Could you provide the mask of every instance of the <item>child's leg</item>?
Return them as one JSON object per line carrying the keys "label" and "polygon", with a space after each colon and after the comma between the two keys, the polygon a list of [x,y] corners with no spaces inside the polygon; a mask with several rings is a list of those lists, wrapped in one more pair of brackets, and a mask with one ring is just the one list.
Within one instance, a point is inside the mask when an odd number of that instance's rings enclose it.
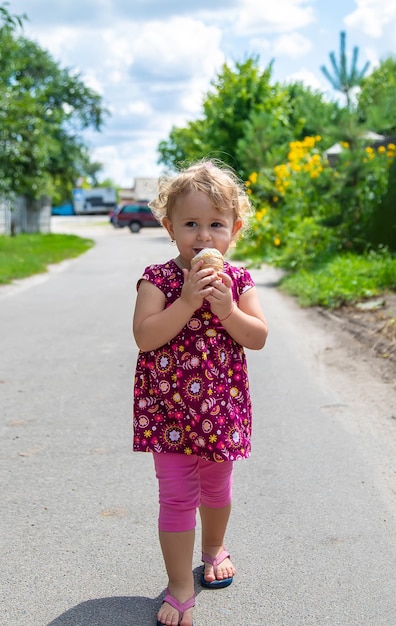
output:
{"label": "child's leg", "polygon": [[[192,569],[192,564],[195,533],[195,529],[184,532],[169,532],[159,531],[160,543],[168,576],[168,592],[180,602],[185,602],[191,598],[194,594],[194,585]],[[175,626],[179,624],[179,613],[165,601],[161,607],[158,614],[158,621],[162,624],[166,624],[171,626]],[[180,622],[180,626],[191,626],[192,622],[192,609],[184,611],[183,618]]]}
{"label": "child's leg", "polygon": [[[201,500],[200,513],[202,525],[202,551],[215,558],[224,550],[224,539],[231,510],[232,486],[232,478],[233,462],[216,463],[200,460],[201,480]],[[235,569],[228,557],[217,566],[216,577],[212,565],[205,564],[205,578],[209,583],[216,579],[221,580],[232,577],[235,573]]]}
{"label": "child's leg", "polygon": [[[194,546],[196,509],[199,504],[200,492],[198,461],[197,457],[190,457],[180,454],[153,454],[159,486],[160,509],[159,516],[159,533],[160,543],[168,576],[168,592],[181,603],[190,599],[194,594],[194,585],[192,569],[193,550]],[[165,601],[158,612],[158,621],[169,626],[175,626],[179,624],[179,616],[177,610]],[[192,609],[188,609],[184,613],[180,622],[181,626],[192,626]]]}

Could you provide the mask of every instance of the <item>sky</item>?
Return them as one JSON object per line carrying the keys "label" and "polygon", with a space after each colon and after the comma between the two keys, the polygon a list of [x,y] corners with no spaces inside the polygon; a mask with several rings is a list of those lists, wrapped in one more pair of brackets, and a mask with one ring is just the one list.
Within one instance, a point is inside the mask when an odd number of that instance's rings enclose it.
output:
{"label": "sky", "polygon": [[48,51],[60,67],[78,72],[84,84],[100,94],[103,104],[110,112],[101,133],[88,132],[84,136],[93,160],[104,164],[99,179],[110,178],[117,186],[132,187],[136,177],[156,177],[163,171],[157,149],[159,142],[168,139],[172,127],[183,127],[200,116],[204,99],[224,63],[232,66],[252,56],[258,57],[262,70],[274,59],[272,80],[281,82],[300,81],[333,99],[337,98],[320,69],[323,64],[330,68],[329,53],[334,51],[338,59],[340,31],[347,32],[347,51],[350,59],[354,45],[359,47],[358,67],[362,68],[366,60],[370,62],[369,73],[385,58],[396,53],[396,0],[196,0],[189,2],[185,0],[9,0],[7,7],[10,13],[27,16],[22,33]]}

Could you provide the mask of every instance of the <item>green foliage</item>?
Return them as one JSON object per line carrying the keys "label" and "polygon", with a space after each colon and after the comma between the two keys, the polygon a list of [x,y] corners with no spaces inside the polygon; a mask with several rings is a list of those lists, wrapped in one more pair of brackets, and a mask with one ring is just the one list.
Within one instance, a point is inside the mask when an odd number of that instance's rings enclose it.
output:
{"label": "green foliage", "polygon": [[302,306],[322,306],[328,308],[335,308],[345,304],[351,303],[377,295],[386,290],[396,290],[396,258],[383,250],[363,255],[348,254],[335,257],[313,271],[301,270],[282,279],[281,284],[282,289],[296,297]]}
{"label": "green foliage", "polygon": [[383,245],[387,246],[391,251],[396,251],[396,158],[389,168],[389,176],[388,189],[376,212],[373,214],[370,226],[370,241],[374,246]]}
{"label": "green foliage", "polygon": [[[184,128],[173,128],[168,139],[159,144],[160,162],[172,169],[204,157],[221,159],[233,167],[242,178],[246,178],[250,172],[282,162],[287,154],[289,141],[300,139],[312,132],[320,132],[332,124],[337,125],[339,110],[337,104],[326,101],[319,92],[315,92],[299,83],[284,85],[277,83],[271,85],[272,64],[260,72],[257,58],[251,58],[232,67],[224,65],[221,72],[212,83],[212,89],[203,101],[203,117],[190,123]],[[328,145],[332,142],[329,136]]]}
{"label": "green foliage", "polygon": [[327,101],[321,92],[315,91],[299,82],[285,85],[285,92],[286,98],[284,102],[288,116],[288,125],[290,129],[290,137],[288,141],[302,140],[308,136],[315,136],[320,135],[322,138],[322,145],[324,149],[330,146],[332,142],[332,138],[328,133],[329,128],[333,126],[338,126],[340,114],[340,109],[337,103]]}
{"label": "green foliage", "polygon": [[173,127],[170,133],[168,140],[160,142],[158,149],[160,155],[159,162],[164,164],[170,169],[176,170],[180,167],[197,160],[210,153],[210,147],[205,143],[206,130],[204,120],[197,120],[188,124],[186,128],[179,128]]}
{"label": "green foliage", "polygon": [[389,57],[382,62],[369,76],[363,79],[357,105],[357,114],[359,121],[380,134],[391,135],[396,135],[396,57]]}
{"label": "green foliage", "polygon": [[268,168],[252,173],[246,183],[254,205],[258,208],[252,220],[250,232],[240,244],[238,251],[255,260],[259,258],[289,270],[308,269],[341,251],[354,251],[361,254],[375,243],[372,233],[375,217],[381,209],[383,202],[390,190],[390,166],[395,162],[396,146],[391,143],[386,147],[381,145],[377,150],[356,140],[352,146],[344,142],[335,169],[330,166],[321,149],[321,137],[317,136],[290,143],[286,162],[275,166],[271,172]]}
{"label": "green foliage", "polygon": [[158,149],[160,155],[159,162],[174,170],[187,163],[204,157],[211,158],[218,158],[227,163],[243,176],[247,173],[244,168],[242,163],[238,161],[236,150],[238,141],[244,137],[246,120],[255,112],[269,110],[273,95],[277,99],[277,93],[270,85],[272,65],[260,72],[257,58],[250,58],[242,63],[236,63],[235,68],[224,65],[221,72],[213,81],[211,91],[207,94],[203,104],[203,118],[189,123],[187,127],[183,129],[173,128],[167,141],[161,142]]}
{"label": "green foliage", "polygon": [[88,152],[80,136],[82,130],[91,127],[99,131],[106,111],[102,108],[100,96],[85,86],[77,73],[59,67],[49,54],[34,42],[16,33],[14,24],[7,23],[0,30],[0,190],[3,194],[15,193],[35,198],[43,194],[58,193],[59,187],[70,191],[76,178],[85,171],[89,163]]}
{"label": "green foliage", "polygon": [[66,259],[75,257],[85,252],[94,245],[94,241],[73,235],[49,234],[21,234],[16,237],[0,236],[0,284],[10,283],[14,280],[24,278],[34,274],[46,272],[49,264],[57,263]]}
{"label": "green foliage", "polygon": [[346,32],[340,32],[340,55],[338,63],[334,52],[331,52],[329,56],[333,72],[333,75],[325,66],[321,66],[322,72],[332,85],[334,89],[343,93],[346,97],[348,108],[351,103],[350,96],[351,90],[355,87],[360,85],[364,76],[368,70],[369,62],[367,62],[361,70],[358,69],[357,64],[359,48],[355,46],[353,50],[351,65],[350,69],[347,68],[346,41]]}
{"label": "green foliage", "polygon": [[15,14],[11,14],[8,9],[9,2],[4,2],[0,7],[0,22],[2,22],[4,27],[13,28],[23,25],[23,21],[26,19],[26,15],[24,14],[20,16]]}
{"label": "green foliage", "polygon": [[[244,180],[256,211],[248,232],[238,243],[235,256],[253,264],[267,262],[294,272],[313,272],[319,263],[323,268],[332,259],[347,252],[362,254],[384,242],[396,251],[396,228],[394,192],[396,147],[391,138],[378,148],[371,146],[367,137],[367,130],[378,132],[395,127],[396,60],[386,59],[369,77],[363,78],[368,66],[358,70],[358,48],[354,49],[350,68],[345,49],[345,34],[341,33],[339,63],[332,52],[330,56],[335,75],[331,77],[335,87],[346,93],[348,106],[343,107],[334,102],[328,102],[321,93],[312,91],[300,83],[286,85],[270,83],[272,64],[262,73],[255,57],[232,67],[224,65],[203,105],[203,116],[183,129],[173,129],[169,141],[161,143],[162,162],[171,168],[205,157],[217,156],[233,166]],[[330,166],[325,151],[337,141],[342,147],[335,166]],[[350,90],[358,86],[362,87],[356,106],[351,106]]]}

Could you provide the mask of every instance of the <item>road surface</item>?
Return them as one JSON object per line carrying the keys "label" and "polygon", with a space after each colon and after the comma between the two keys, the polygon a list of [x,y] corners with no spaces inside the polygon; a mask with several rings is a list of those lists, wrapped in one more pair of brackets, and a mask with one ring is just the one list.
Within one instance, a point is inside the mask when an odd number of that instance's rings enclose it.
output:
{"label": "road surface", "polygon": [[[72,218],[53,222],[58,230],[76,230],[96,238],[96,246],[83,256],[63,264],[46,274],[0,290],[1,515],[0,520],[1,568],[1,626],[152,626],[165,589],[166,579],[156,534],[157,490],[150,455],[131,453],[131,406],[133,373],[137,350],[130,331],[136,281],[145,266],[171,257],[176,253],[162,230],[147,229],[136,235]],[[377,376],[366,359],[357,358],[351,343],[312,312],[302,310],[274,288],[275,272],[265,268],[253,271],[271,330],[266,348],[260,352],[247,352],[254,406],[253,457],[236,463],[234,485],[234,506],[226,542],[238,571],[233,586],[218,592],[197,589],[194,626],[396,626],[396,509],[395,486],[396,428],[396,390]],[[194,566],[198,578],[200,560],[199,521]]]}

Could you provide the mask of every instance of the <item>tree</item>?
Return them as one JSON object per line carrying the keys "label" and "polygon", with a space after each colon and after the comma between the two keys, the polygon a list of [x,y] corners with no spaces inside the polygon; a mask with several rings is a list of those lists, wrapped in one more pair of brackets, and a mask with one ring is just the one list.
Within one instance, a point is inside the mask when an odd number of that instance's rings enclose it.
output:
{"label": "tree", "polygon": [[24,14],[20,16],[15,14],[13,16],[6,7],[10,4],[6,2],[2,5],[0,5],[0,20],[4,25],[10,28],[14,28],[17,26],[22,26],[23,22],[26,18],[26,15]]}
{"label": "tree", "polygon": [[241,63],[236,63],[235,69],[225,64],[217,77],[212,81],[211,88],[203,103],[203,117],[190,123],[185,129],[173,128],[169,139],[160,143],[159,148],[160,157],[159,161],[172,169],[177,169],[178,165],[185,162],[205,157],[212,158],[220,158],[234,168],[241,176],[245,175],[243,164],[239,162],[237,154],[237,143],[244,135],[246,122],[252,113],[265,110],[266,102],[273,96],[273,89],[270,85],[272,63],[261,73],[257,58],[250,58]]}
{"label": "tree", "polygon": [[248,174],[237,156],[237,147],[239,140],[244,137],[246,122],[253,113],[268,110],[271,106],[270,102],[275,96],[277,100],[277,90],[270,85],[272,70],[272,61],[264,71],[259,70],[259,58],[251,57],[241,63],[237,62],[234,69],[225,64],[222,71],[212,83],[212,89],[208,94],[203,106],[209,142],[215,155],[222,159],[231,166],[243,177]]}
{"label": "tree", "polygon": [[396,57],[388,57],[382,61],[378,67],[367,77],[363,79],[358,100],[357,112],[359,121],[378,133],[388,135],[396,135]]}
{"label": "tree", "polygon": [[84,85],[79,75],[67,69],[60,68],[47,51],[43,50],[34,42],[16,33],[16,21],[7,20],[0,30],[0,190],[5,194],[14,193],[34,198],[63,189],[66,193],[72,189],[75,178],[84,174],[89,164],[88,151],[80,133],[85,129],[91,127],[99,131],[106,113],[102,106],[100,96]]}
{"label": "tree", "polygon": [[167,140],[161,141],[158,147],[158,151],[160,155],[159,162],[163,164],[171,170],[177,170],[179,167],[200,159],[210,152],[210,148],[205,142],[205,138],[207,134],[205,120],[199,119],[188,123],[187,127],[182,128],[173,127]]}
{"label": "tree", "polygon": [[190,123],[184,128],[173,128],[168,139],[159,144],[160,162],[174,170],[179,165],[202,158],[220,158],[234,168],[243,179],[266,166],[272,167],[286,158],[289,142],[310,135],[324,134],[324,130],[331,124],[336,123],[338,112],[338,104],[326,102],[322,94],[311,90],[300,83],[284,85],[279,83],[271,84],[272,63],[263,71],[259,69],[258,58],[252,57],[232,67],[226,64],[211,84],[211,89],[203,101],[203,117]]}
{"label": "tree", "polygon": [[[257,172],[264,166],[272,167],[284,161],[289,150],[289,142],[303,139],[307,136],[326,135],[328,127],[335,122],[339,114],[339,110],[336,103],[326,101],[321,93],[314,91],[298,82],[284,85],[278,83],[273,86],[271,95],[263,103],[263,109],[257,112],[253,111],[245,124],[244,135],[238,142],[237,156],[240,162],[244,164],[244,169]],[[330,147],[332,140],[326,137],[322,143],[323,148]]]}
{"label": "tree", "polygon": [[368,61],[361,70],[358,70],[357,65],[359,49],[356,45],[353,49],[352,59],[350,71],[347,67],[346,42],[346,32],[340,32],[340,56],[338,64],[333,51],[329,56],[333,71],[333,76],[325,66],[321,66],[321,70],[336,91],[339,91],[346,96],[347,106],[349,108],[351,104],[351,90],[355,87],[360,86],[363,78],[367,71],[370,63]]}

